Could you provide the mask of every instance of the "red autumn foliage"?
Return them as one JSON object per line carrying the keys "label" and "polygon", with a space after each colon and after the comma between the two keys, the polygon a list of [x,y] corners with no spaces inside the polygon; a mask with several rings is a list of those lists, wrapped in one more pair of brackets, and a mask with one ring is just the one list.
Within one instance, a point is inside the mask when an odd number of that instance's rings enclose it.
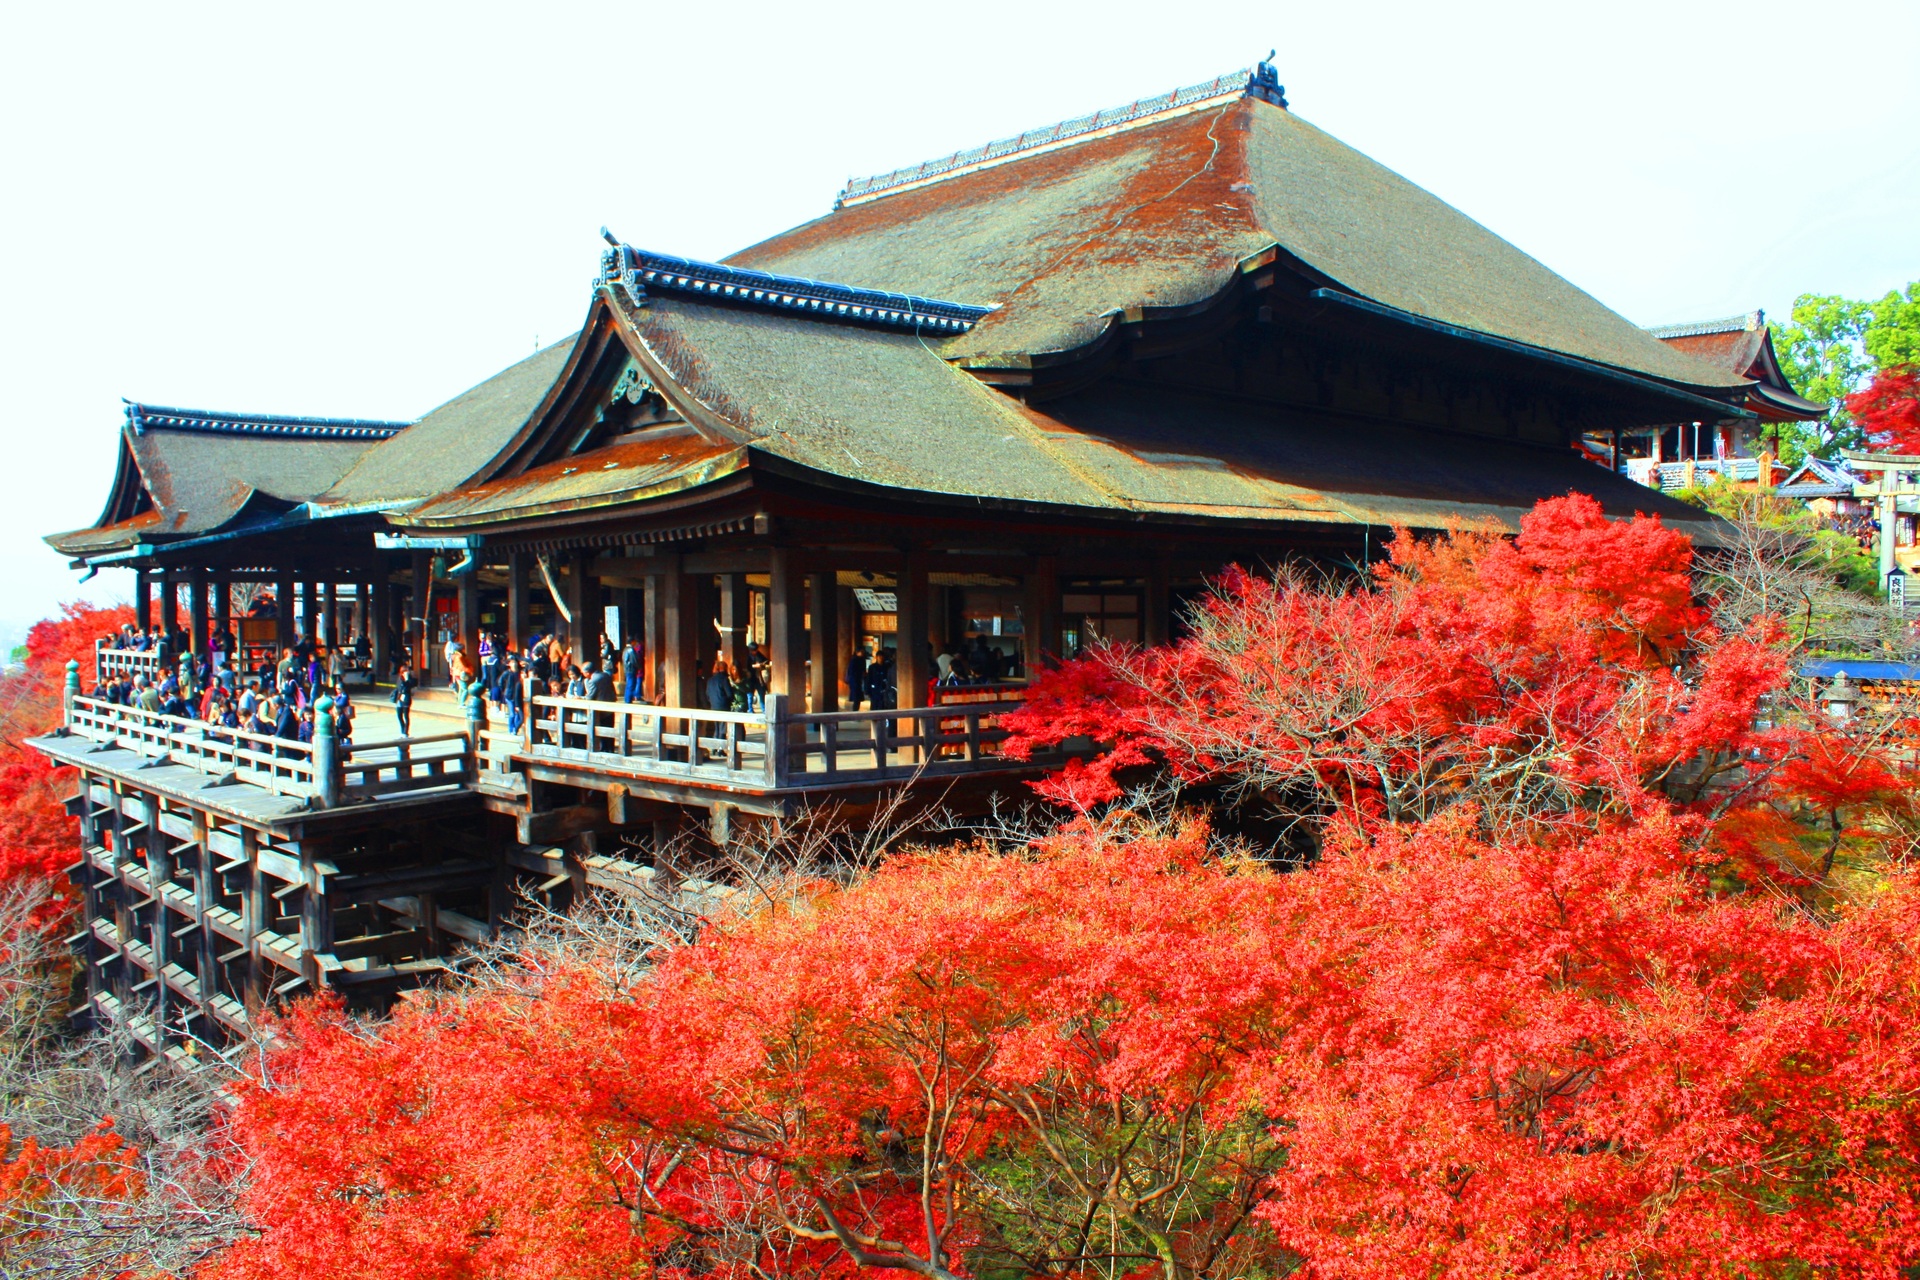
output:
{"label": "red autumn foliage", "polygon": [[1880,369],[1866,389],[1847,397],[1846,406],[1875,448],[1887,452],[1910,455],[1920,453],[1920,367],[1908,365]]}
{"label": "red autumn foliage", "polygon": [[82,681],[91,687],[95,640],[134,620],[131,607],[101,609],[69,603],[58,618],[41,621],[30,630],[27,640],[28,655],[22,669],[0,676],[0,884],[21,879],[57,880],[61,868],[74,861],[72,820],[65,814],[59,789],[64,776],[44,756],[21,746],[24,738],[44,732],[58,725],[68,660],[79,661]]}
{"label": "red autumn foliage", "polygon": [[1282,808],[1367,824],[1422,820],[1471,799],[1490,820],[1548,821],[1572,811],[1634,812],[1662,786],[1704,791],[1760,741],[1752,727],[1760,700],[1785,682],[1785,662],[1769,634],[1717,637],[1691,596],[1689,539],[1651,519],[1609,522],[1590,498],[1575,495],[1541,503],[1511,541],[1492,533],[1461,531],[1431,542],[1399,536],[1369,589],[1338,589],[1297,574],[1266,581],[1231,571],[1194,619],[1194,635],[1166,649],[1109,649],[1042,677],[1014,718],[1013,752],[1085,736],[1105,745],[1101,753],[1042,785],[1043,795],[1082,808],[1118,797],[1122,770],[1158,760],[1187,780],[1233,779]]}
{"label": "red autumn foliage", "polygon": [[[1111,1211],[1120,1272],[1172,1276],[1276,1274],[1297,1257],[1322,1277],[1458,1276],[1716,1275],[1736,1261],[1753,1273],[1887,1275],[1920,1257],[1920,1115],[1905,1102],[1920,1085],[1920,994],[1912,984],[1920,903],[1907,880],[1835,926],[1711,889],[1677,821],[1660,819],[1567,844],[1486,843],[1449,820],[1336,851],[1296,875],[1206,861],[1195,831],[1168,840],[1077,825],[1028,858],[974,853],[900,860],[849,892],[819,888],[803,905],[721,925],[624,991],[591,965],[545,972],[519,989],[408,1007],[375,1034],[311,1006],[293,1018],[237,1120],[257,1160],[252,1209],[264,1234],[235,1248],[220,1276],[580,1276],[630,1273],[849,1275],[860,1269],[835,1226],[875,1263],[930,1273],[1041,1272],[1037,1259],[1073,1255],[1075,1222]],[[1051,1184],[1052,1220],[1024,1197]]]}
{"label": "red autumn foliage", "polygon": [[[1084,811],[1029,848],[902,856],[850,887],[811,882],[709,923],[694,943],[589,931],[364,1026],[317,1002],[283,1017],[231,1123],[254,1162],[247,1206],[259,1231],[216,1265],[215,1280],[341,1277],[846,1276],[881,1268],[930,1276],[1397,1277],[1896,1276],[1920,1258],[1920,891],[1896,844],[1912,767],[1884,742],[1792,714],[1772,634],[1717,636],[1692,597],[1687,540],[1652,521],[1606,522],[1590,501],[1543,503],[1513,542],[1479,532],[1395,545],[1393,560],[1364,591],[1231,575],[1187,641],[1162,651],[1111,650],[1069,665],[1035,689],[1028,741],[1090,737],[1113,746],[1050,787]],[[1092,810],[1117,796],[1124,770],[1157,764],[1314,820],[1325,834],[1312,864],[1287,873],[1211,847],[1204,825]],[[1838,893],[1816,854],[1836,825],[1874,871],[1869,890]]]}

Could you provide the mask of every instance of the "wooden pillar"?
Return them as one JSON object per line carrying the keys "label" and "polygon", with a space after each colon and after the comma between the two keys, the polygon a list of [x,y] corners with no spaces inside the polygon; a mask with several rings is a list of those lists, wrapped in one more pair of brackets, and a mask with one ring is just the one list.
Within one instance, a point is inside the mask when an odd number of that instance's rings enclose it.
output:
{"label": "wooden pillar", "polygon": [[171,645],[178,628],[178,577],[171,571],[164,571],[160,577],[161,593],[161,625]]}
{"label": "wooden pillar", "polygon": [[337,585],[334,581],[330,580],[324,584],[319,629],[324,634],[314,638],[323,640],[330,649],[339,642],[339,605]]}
{"label": "wooden pillar", "polygon": [[842,662],[839,622],[838,592],[836,576],[833,572],[816,572],[808,576],[809,655],[810,659],[809,694],[809,710],[816,714],[839,710],[839,675]]}
{"label": "wooden pillar", "polygon": [[745,667],[750,621],[750,595],[746,575],[742,573],[721,574],[719,582],[720,655],[736,675]]}
{"label": "wooden pillar", "polygon": [[527,580],[529,568],[526,553],[512,550],[508,555],[507,642],[516,652],[523,651],[530,634],[527,604]]}
{"label": "wooden pillar", "polygon": [[281,649],[290,648],[294,642],[294,599],[295,587],[291,568],[283,568],[276,571],[274,582],[276,613],[276,642]]}
{"label": "wooden pillar", "polygon": [[697,583],[692,575],[685,573],[680,555],[665,556],[660,583],[662,630],[662,693],[664,706],[695,707],[699,705],[697,662],[698,656],[698,602]]}
{"label": "wooden pillar", "polygon": [[469,669],[477,675],[479,668],[479,654],[478,641],[480,610],[478,568],[477,562],[469,571],[457,576],[459,634]]}
{"label": "wooden pillar", "polygon": [[1167,556],[1157,553],[1151,558],[1144,603],[1143,642],[1150,646],[1164,645],[1168,642],[1171,610],[1170,591],[1170,566]]}
{"label": "wooden pillar", "polygon": [[317,619],[316,584],[309,575],[300,582],[300,595],[301,601],[299,634],[310,642],[316,641],[317,635],[316,623]]}
{"label": "wooden pillar", "polygon": [[594,556],[590,548],[573,555],[569,576],[563,587],[569,598],[569,609],[573,616],[570,639],[575,661],[584,669],[599,658],[599,643],[604,625],[604,614],[599,583],[590,573]]}
{"label": "wooden pillar", "polygon": [[196,569],[191,575],[189,591],[189,612],[191,633],[189,648],[197,659],[204,658],[208,651],[209,616],[208,583],[206,572]]}
{"label": "wooden pillar", "polygon": [[1058,559],[1052,555],[1035,557],[1033,570],[1024,579],[1023,630],[1024,666],[1029,678],[1056,660],[1055,650],[1059,642],[1059,604]]}
{"label": "wooden pillar", "polygon": [[903,709],[927,706],[927,685],[930,675],[927,653],[929,630],[929,588],[926,556],[923,551],[908,550],[897,583],[897,663],[898,705]]}
{"label": "wooden pillar", "polygon": [[222,569],[214,575],[214,626],[224,635],[232,630],[232,583],[230,573]]}
{"label": "wooden pillar", "polygon": [[429,658],[432,578],[430,556],[426,551],[414,550],[411,556],[411,602],[408,609],[407,631],[410,641],[415,678],[425,685],[432,669]]}
{"label": "wooden pillar", "polygon": [[152,623],[150,574],[145,570],[136,570],[134,605],[136,614],[135,623],[138,629],[144,632],[151,630]]}
{"label": "wooden pillar", "polygon": [[645,650],[644,693],[649,702],[663,702],[663,691],[666,687],[664,650],[665,638],[670,634],[665,622],[665,592],[663,588],[664,576],[658,573],[651,573],[646,576],[643,596],[641,625]]}
{"label": "wooden pillar", "polygon": [[789,548],[774,547],[771,553],[768,610],[768,645],[771,662],[770,693],[787,696],[790,707],[799,707],[806,692],[807,639],[804,616],[805,602],[805,578],[799,569],[793,552]]}
{"label": "wooden pillar", "polygon": [[386,677],[390,671],[389,632],[392,610],[392,590],[385,565],[377,565],[369,580],[368,605],[366,623],[370,644],[373,678],[377,680]]}

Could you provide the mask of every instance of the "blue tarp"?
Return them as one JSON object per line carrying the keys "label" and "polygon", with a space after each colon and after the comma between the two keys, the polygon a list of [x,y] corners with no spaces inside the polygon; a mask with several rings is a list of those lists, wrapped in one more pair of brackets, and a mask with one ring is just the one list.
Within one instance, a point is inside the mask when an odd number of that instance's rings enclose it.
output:
{"label": "blue tarp", "polygon": [[1815,679],[1833,679],[1843,672],[1854,681],[1920,681],[1920,664],[1866,659],[1829,659],[1804,663],[1797,672],[1801,677]]}

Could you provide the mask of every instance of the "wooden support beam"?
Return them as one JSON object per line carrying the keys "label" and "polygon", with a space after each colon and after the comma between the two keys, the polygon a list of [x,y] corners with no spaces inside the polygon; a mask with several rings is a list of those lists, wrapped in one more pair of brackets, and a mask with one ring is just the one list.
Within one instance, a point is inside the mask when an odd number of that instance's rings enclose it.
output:
{"label": "wooden support beam", "polygon": [[736,679],[745,666],[748,641],[750,595],[746,574],[728,573],[719,576],[719,652]]}
{"label": "wooden support beam", "polygon": [[152,624],[151,600],[152,596],[152,584],[151,575],[145,570],[136,570],[134,603],[135,611],[135,623],[138,629],[144,632],[151,630]]}
{"label": "wooden support beam", "polygon": [[190,625],[189,650],[198,658],[204,658],[208,651],[209,617],[208,583],[206,574],[202,571],[195,571],[190,575],[189,590],[189,611]]}
{"label": "wooden support beam", "polygon": [[312,642],[316,640],[318,615],[316,593],[316,583],[310,575],[305,577],[300,584],[301,611],[299,632],[307,641]]}
{"label": "wooden support beam", "polygon": [[1023,661],[1029,678],[1056,660],[1059,641],[1059,610],[1060,598],[1057,556],[1040,556],[1035,558],[1033,569],[1023,579]]}
{"label": "wooden support beam", "polygon": [[295,582],[291,567],[277,570],[275,577],[276,641],[281,649],[291,648],[295,640],[294,622]]}
{"label": "wooden support beam", "polygon": [[844,660],[840,627],[839,591],[834,573],[816,572],[808,576],[807,590],[809,627],[809,653],[808,710],[817,714],[839,710],[840,673]]}
{"label": "wooden support beam", "polygon": [[1171,610],[1170,589],[1170,565],[1168,557],[1163,554],[1156,554],[1150,558],[1144,604],[1143,633],[1144,643],[1151,646],[1164,645],[1168,641]]}
{"label": "wooden support beam", "polygon": [[610,826],[607,804],[586,803],[538,813],[522,814],[517,821],[517,837],[520,844],[563,843],[585,832],[607,830]]}
{"label": "wooden support beam", "polygon": [[411,553],[410,564],[411,597],[408,608],[406,632],[409,638],[415,677],[424,685],[428,682],[431,671],[430,651],[431,593],[432,589],[431,560],[428,552],[417,550]]}
{"label": "wooden support beam", "polygon": [[678,556],[664,557],[660,591],[663,597],[663,705],[696,708],[699,704],[697,661],[699,632],[697,580],[682,570]]}
{"label": "wooden support beam", "polygon": [[366,628],[369,637],[374,678],[378,680],[386,678],[391,672],[390,631],[392,612],[392,587],[384,564],[376,565],[370,577]]}
{"label": "wooden support beam", "polygon": [[927,686],[930,676],[929,649],[929,587],[926,555],[918,549],[907,552],[896,586],[898,628],[896,638],[898,705],[903,709],[924,707],[927,703]]}
{"label": "wooden support beam", "polygon": [[768,645],[771,668],[769,693],[785,695],[793,707],[803,706],[806,693],[806,666],[808,642],[805,623],[805,578],[791,548],[775,547],[771,555],[768,607]]}
{"label": "wooden support beam", "polygon": [[509,553],[507,561],[508,582],[507,591],[507,638],[511,647],[517,651],[523,650],[531,633],[529,619],[527,594],[529,563],[525,552],[516,550]]}

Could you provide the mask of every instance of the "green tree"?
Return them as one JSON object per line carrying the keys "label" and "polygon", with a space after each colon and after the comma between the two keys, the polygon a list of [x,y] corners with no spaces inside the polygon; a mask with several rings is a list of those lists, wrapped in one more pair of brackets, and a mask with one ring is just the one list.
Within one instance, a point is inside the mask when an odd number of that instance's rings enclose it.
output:
{"label": "green tree", "polygon": [[1920,280],[1872,301],[1806,293],[1796,298],[1789,323],[1770,326],[1783,373],[1803,396],[1829,405],[1829,417],[1822,423],[1782,424],[1778,432],[1781,458],[1790,466],[1809,454],[1833,458],[1840,450],[1866,448],[1865,436],[1844,405],[1846,397],[1866,387],[1879,369],[1920,363]]}

